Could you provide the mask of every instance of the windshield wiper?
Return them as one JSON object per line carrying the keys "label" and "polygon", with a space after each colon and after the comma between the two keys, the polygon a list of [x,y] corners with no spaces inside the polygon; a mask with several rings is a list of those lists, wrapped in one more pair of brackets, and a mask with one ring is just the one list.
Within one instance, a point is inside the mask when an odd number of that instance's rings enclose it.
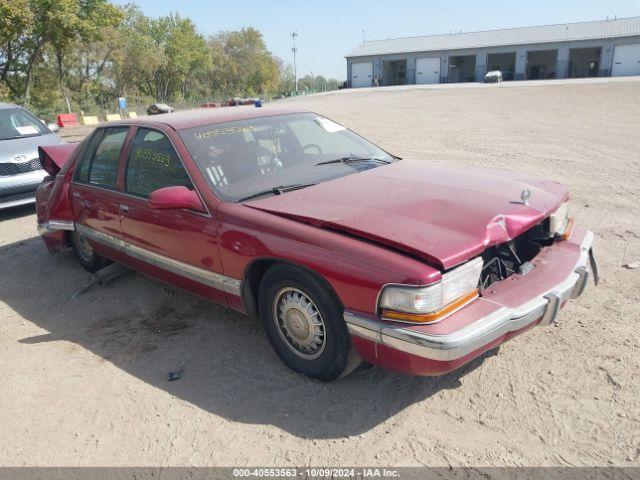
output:
{"label": "windshield wiper", "polygon": [[244,201],[270,194],[279,195],[283,193],[308,187],[312,186],[317,185],[317,181],[316,183],[296,184],[286,185],[273,187],[239,199],[238,202]]}
{"label": "windshield wiper", "polygon": [[386,164],[392,163],[390,161],[378,158],[372,157],[364,157],[348,156],[339,158],[320,162],[314,164],[314,166],[327,165],[331,164],[346,163],[369,161],[375,161]]}
{"label": "windshield wiper", "polygon": [[39,136],[42,134],[29,134],[27,135],[22,135],[14,136],[10,137],[0,138],[0,141],[9,140],[21,139],[25,138],[29,138],[37,136]]}

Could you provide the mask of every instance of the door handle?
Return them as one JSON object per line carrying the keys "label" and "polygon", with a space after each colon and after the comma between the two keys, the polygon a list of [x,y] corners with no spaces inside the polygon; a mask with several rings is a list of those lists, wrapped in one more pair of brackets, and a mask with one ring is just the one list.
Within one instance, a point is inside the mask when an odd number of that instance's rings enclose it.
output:
{"label": "door handle", "polygon": [[128,205],[126,205],[120,204],[119,207],[120,211],[123,212],[129,212],[130,208]]}

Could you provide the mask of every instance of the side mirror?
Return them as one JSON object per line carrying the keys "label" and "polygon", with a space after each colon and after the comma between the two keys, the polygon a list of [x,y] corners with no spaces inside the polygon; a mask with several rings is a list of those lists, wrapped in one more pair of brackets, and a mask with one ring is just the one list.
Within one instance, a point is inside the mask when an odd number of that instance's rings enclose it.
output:
{"label": "side mirror", "polygon": [[50,130],[55,133],[60,131],[58,130],[60,129],[58,125],[59,124],[53,123],[48,123],[47,126],[49,129]]}
{"label": "side mirror", "polygon": [[152,192],[149,197],[148,203],[151,208],[162,210],[167,210],[188,209],[206,214],[206,210],[196,192],[183,186],[173,186],[159,189]]}

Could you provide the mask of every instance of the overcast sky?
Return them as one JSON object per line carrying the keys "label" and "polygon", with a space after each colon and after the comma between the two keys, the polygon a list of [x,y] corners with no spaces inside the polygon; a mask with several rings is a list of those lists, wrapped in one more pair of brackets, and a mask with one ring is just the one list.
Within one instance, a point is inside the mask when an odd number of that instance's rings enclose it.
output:
{"label": "overcast sky", "polygon": [[[470,31],[583,21],[640,15],[640,0],[634,0],[568,0],[505,1],[501,0],[474,1],[470,0],[448,1],[406,0],[385,1],[369,0],[326,0],[313,2],[306,0],[238,0],[234,1],[190,0],[136,0],[145,14],[154,17],[175,12],[194,20],[200,32],[208,36],[222,30],[234,30],[249,26],[259,29],[263,33],[268,49],[287,62],[292,64],[291,41],[290,33],[296,30],[299,35],[297,39],[298,53],[297,57],[298,75],[303,76],[311,72],[343,80],[347,77],[345,55],[363,41],[363,29],[368,40],[376,39]],[[122,5],[130,2],[124,0],[115,0]]]}

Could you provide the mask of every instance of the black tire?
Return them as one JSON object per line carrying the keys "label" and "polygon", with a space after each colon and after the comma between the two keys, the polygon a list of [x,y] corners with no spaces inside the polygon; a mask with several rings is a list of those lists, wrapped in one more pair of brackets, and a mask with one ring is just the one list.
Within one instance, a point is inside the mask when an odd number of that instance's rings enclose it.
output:
{"label": "black tire", "polygon": [[76,257],[85,270],[91,272],[95,272],[105,267],[109,262],[95,252],[85,238],[76,229],[70,234],[72,247]]}
{"label": "black tire", "polygon": [[[348,331],[343,316],[343,309],[334,294],[320,279],[301,269],[286,265],[276,265],[267,271],[261,281],[259,292],[259,311],[267,335],[274,349],[286,365],[295,371],[324,382],[332,381],[353,371],[359,366],[361,360],[351,345]],[[318,346],[320,340],[315,337],[307,346],[295,346],[294,342],[299,339],[293,329],[300,335],[310,331],[308,318],[315,318],[314,330],[322,339],[322,346]],[[300,303],[301,308],[295,309],[296,298]],[[290,314],[277,315],[281,310]],[[291,331],[286,331],[290,323]],[[300,351],[308,347],[308,351]]]}

